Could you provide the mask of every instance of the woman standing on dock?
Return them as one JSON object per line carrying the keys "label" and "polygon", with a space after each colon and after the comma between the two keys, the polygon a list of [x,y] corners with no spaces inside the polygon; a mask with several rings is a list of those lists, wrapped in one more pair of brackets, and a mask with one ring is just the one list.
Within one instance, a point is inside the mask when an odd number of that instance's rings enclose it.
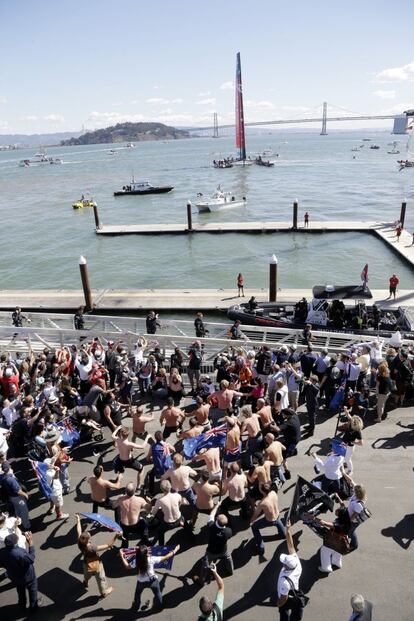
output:
{"label": "woman standing on dock", "polygon": [[237,277],[238,296],[239,298],[242,294],[243,298],[245,296],[244,291],[244,276],[241,274],[243,273],[239,273]]}

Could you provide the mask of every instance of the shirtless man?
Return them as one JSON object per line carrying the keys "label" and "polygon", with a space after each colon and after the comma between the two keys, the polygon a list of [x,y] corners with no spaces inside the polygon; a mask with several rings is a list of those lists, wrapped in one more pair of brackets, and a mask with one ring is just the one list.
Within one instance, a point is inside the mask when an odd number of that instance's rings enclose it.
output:
{"label": "shirtless man", "polygon": [[[285,527],[281,521],[278,503],[278,497],[276,492],[272,490],[271,483],[265,483],[262,487],[263,498],[258,504],[254,512],[250,523],[254,539],[260,556],[264,556],[264,544],[260,529],[270,526],[276,526],[278,532],[281,537],[285,537],[286,532]],[[263,513],[263,517],[258,517]]]}
{"label": "shirtless man", "polygon": [[196,495],[196,503],[193,508],[192,525],[194,527],[199,513],[208,514],[210,517],[215,507],[213,497],[219,493],[219,485],[217,482],[211,483],[209,481],[209,471],[201,471],[201,481],[193,484],[193,490]]}
{"label": "shirtless man", "polygon": [[274,422],[272,414],[271,406],[266,403],[265,399],[259,398],[257,401],[257,410],[256,412],[259,417],[261,427],[264,434],[271,430],[274,425]]}
{"label": "shirtless man", "polygon": [[254,458],[255,466],[249,471],[247,478],[250,485],[248,494],[252,509],[252,511],[255,507],[255,502],[262,499],[263,495],[262,491],[263,487],[266,483],[271,482],[271,469],[272,463],[270,460],[266,460],[262,454],[257,454]]}
{"label": "shirtless man", "polygon": [[237,463],[232,463],[227,473],[227,477],[223,482],[223,494],[227,493],[229,495],[221,502],[218,513],[228,515],[229,510],[235,508],[240,508],[240,515],[243,519],[247,519],[249,515],[249,504],[246,496],[247,480],[246,476]]}
{"label": "shirtless man", "polygon": [[241,433],[239,423],[236,418],[227,416],[225,420],[226,420],[227,424],[227,432],[223,458],[224,460],[224,467],[231,463],[239,460],[241,456]]}
{"label": "shirtless man", "polygon": [[221,480],[222,472],[220,464],[220,449],[217,447],[213,447],[202,451],[194,457],[192,461],[202,460],[205,462],[209,475],[209,479],[210,483]]}
{"label": "shirtless man", "polygon": [[110,490],[118,490],[121,486],[122,474],[118,473],[117,477],[115,482],[104,479],[102,475],[103,473],[103,467],[100,465],[96,465],[93,471],[94,476],[87,479],[91,489],[91,496],[93,503],[92,512],[97,513],[98,511],[98,507],[105,508],[110,508],[110,502],[107,496],[107,492]]}
{"label": "shirtless man", "polygon": [[134,442],[138,439],[144,440],[148,442],[149,436],[148,432],[145,429],[145,425],[150,422],[154,420],[154,415],[152,412],[151,416],[144,415],[144,407],[140,406],[131,408],[132,424],[133,435],[132,436],[132,442]]}
{"label": "shirtless man", "polygon": [[265,455],[266,459],[272,461],[271,473],[271,477],[272,481],[278,477],[283,484],[286,481],[283,464],[284,460],[282,451],[286,450],[285,446],[277,440],[275,440],[275,436],[271,433],[267,433],[265,437],[265,443],[267,446],[265,450]]}
{"label": "shirtless man", "polygon": [[242,424],[241,433],[247,433],[248,437],[247,444],[248,468],[253,467],[253,455],[261,450],[261,444],[263,438],[260,427],[260,420],[258,415],[253,413],[250,405],[246,405],[241,408],[240,412],[245,418]]}
{"label": "shirtless man", "polygon": [[196,408],[186,415],[188,417],[195,417],[197,421],[197,424],[202,426],[204,431],[210,430],[211,426],[209,419],[209,414],[211,406],[210,403],[204,403],[202,397],[198,396],[196,399]]}
{"label": "shirtless man", "polygon": [[165,426],[163,432],[163,436],[164,440],[168,438],[172,433],[177,433],[180,427],[182,422],[185,418],[185,413],[179,408],[174,406],[174,401],[172,397],[167,398],[167,404],[161,413],[160,422],[161,427],[165,422]]}
{"label": "shirtless man", "polygon": [[144,544],[148,545],[148,525],[145,519],[140,516],[142,510],[149,513],[151,509],[150,499],[141,497],[135,495],[136,488],[134,482],[129,482],[126,486],[124,495],[112,501],[112,507],[118,511],[120,523],[123,533],[122,547],[125,548],[129,547],[129,536],[132,534],[137,534]]}
{"label": "shirtless man", "polygon": [[229,382],[226,380],[222,380],[220,383],[220,390],[213,393],[208,397],[208,401],[210,404],[213,400],[217,401],[217,407],[213,408],[214,412],[212,410],[210,413],[211,418],[215,425],[229,409],[230,411],[232,407],[233,398],[236,396],[243,396],[243,393],[237,391],[229,388]]}
{"label": "shirtless man", "polygon": [[137,486],[140,487],[141,483],[143,466],[138,459],[133,457],[133,450],[146,448],[147,444],[145,443],[139,445],[128,440],[129,432],[129,428],[119,425],[112,434],[112,438],[118,451],[120,466],[124,469],[127,467],[137,471]]}
{"label": "shirtless man", "polygon": [[163,480],[160,485],[162,497],[158,498],[151,512],[154,515],[158,515],[160,523],[159,529],[157,535],[159,545],[164,546],[165,542],[165,533],[170,530],[180,526],[188,526],[181,514],[180,505],[185,502],[180,494],[171,491],[171,483],[167,480]]}
{"label": "shirtless man", "polygon": [[161,480],[169,479],[170,480],[173,492],[177,492],[190,503],[194,507],[196,500],[194,493],[191,487],[190,476],[197,477],[198,473],[189,466],[183,465],[183,458],[181,454],[177,453],[173,456],[173,467],[168,469],[161,477]]}
{"label": "shirtless man", "polygon": [[198,423],[196,418],[192,417],[189,421],[190,428],[177,434],[180,440],[196,437],[201,434],[205,431],[205,427],[204,427]]}

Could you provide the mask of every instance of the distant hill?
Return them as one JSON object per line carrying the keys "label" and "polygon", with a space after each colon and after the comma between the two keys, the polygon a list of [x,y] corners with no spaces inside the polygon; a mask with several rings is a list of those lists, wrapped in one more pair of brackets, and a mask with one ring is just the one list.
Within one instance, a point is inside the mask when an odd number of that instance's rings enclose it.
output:
{"label": "distant hill", "polygon": [[49,146],[58,145],[63,141],[72,138],[77,138],[82,132],[56,132],[58,133],[38,134],[33,134],[29,135],[23,134],[0,134],[0,145],[16,145],[20,147],[28,146],[26,147]]}
{"label": "distant hill", "polygon": [[68,140],[61,140],[61,146],[84,145],[110,143],[118,143],[132,141],[147,141],[173,139],[190,138],[190,133],[185,130],[180,130],[160,123],[148,122],[132,123],[128,122],[86,133],[78,137],[73,137]]}

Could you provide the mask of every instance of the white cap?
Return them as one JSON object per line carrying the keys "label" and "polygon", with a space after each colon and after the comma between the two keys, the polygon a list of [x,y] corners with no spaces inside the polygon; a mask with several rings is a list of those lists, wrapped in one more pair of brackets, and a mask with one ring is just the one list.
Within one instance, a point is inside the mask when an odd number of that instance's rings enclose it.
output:
{"label": "white cap", "polygon": [[281,554],[279,558],[281,563],[289,570],[292,570],[296,568],[298,561],[297,555],[295,554]]}

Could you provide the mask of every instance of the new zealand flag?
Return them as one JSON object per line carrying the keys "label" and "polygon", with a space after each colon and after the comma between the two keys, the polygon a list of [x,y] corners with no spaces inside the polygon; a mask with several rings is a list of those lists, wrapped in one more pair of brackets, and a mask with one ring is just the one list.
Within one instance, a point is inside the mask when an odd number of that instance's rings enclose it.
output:
{"label": "new zealand flag", "polygon": [[107,529],[122,535],[122,528],[118,523],[111,519],[105,516],[98,513],[79,512],[79,515],[83,516],[88,520],[95,522]]}
{"label": "new zealand flag", "polygon": [[216,447],[224,448],[225,444],[227,431],[227,423],[223,424],[197,436],[198,437],[185,439],[183,443],[184,454],[187,459],[193,458],[200,450]]}
{"label": "new zealand flag", "polygon": [[39,489],[44,497],[49,501],[52,493],[52,489],[47,481],[46,473],[48,466],[46,463],[34,460],[28,459],[36,476],[38,480]]}
{"label": "new zealand flag", "polygon": [[[166,555],[170,552],[174,550],[174,546],[153,546],[148,549],[149,551],[149,555],[153,557],[162,557]],[[136,565],[136,547],[130,548],[121,549],[121,553],[130,566],[130,567],[135,569]],[[169,557],[171,558],[161,562],[155,562],[154,565],[155,568],[161,568],[171,570],[173,562],[174,556]]]}
{"label": "new zealand flag", "polygon": [[63,444],[71,448],[75,444],[77,444],[80,440],[80,434],[78,430],[73,426],[72,422],[68,419],[64,419],[56,424],[61,434]]}

